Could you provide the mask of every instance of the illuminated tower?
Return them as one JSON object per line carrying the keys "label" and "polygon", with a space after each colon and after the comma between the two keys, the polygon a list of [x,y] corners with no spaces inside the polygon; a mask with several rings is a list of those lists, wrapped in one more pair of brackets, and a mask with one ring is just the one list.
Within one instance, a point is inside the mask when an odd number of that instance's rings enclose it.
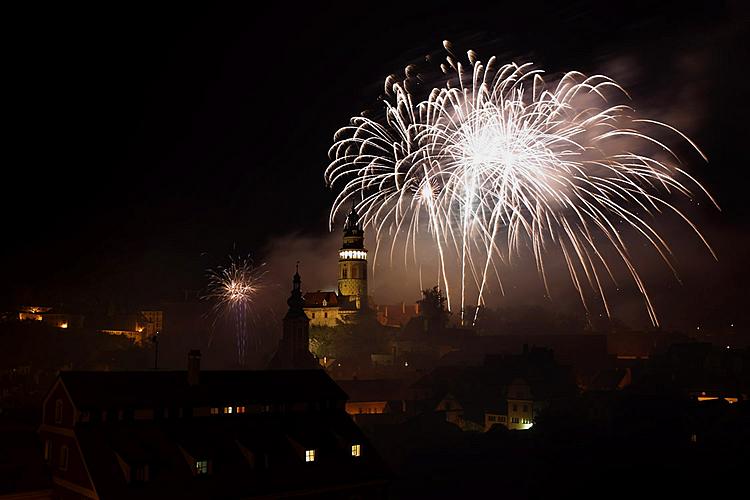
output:
{"label": "illuminated tower", "polygon": [[359,220],[359,215],[353,205],[351,211],[347,216],[344,228],[343,245],[339,251],[338,272],[338,294],[349,299],[359,309],[366,307],[367,299],[367,251],[364,247],[364,232]]}

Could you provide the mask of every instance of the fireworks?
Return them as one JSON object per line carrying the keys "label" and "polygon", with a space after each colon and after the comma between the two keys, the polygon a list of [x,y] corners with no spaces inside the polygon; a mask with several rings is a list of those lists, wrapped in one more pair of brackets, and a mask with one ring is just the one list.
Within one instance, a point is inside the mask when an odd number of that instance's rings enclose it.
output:
{"label": "fireworks", "polygon": [[[407,80],[386,79],[385,116],[380,120],[359,115],[336,133],[325,175],[328,184],[340,189],[331,211],[330,222],[343,205],[354,199],[365,224],[375,229],[378,249],[391,237],[391,254],[398,239],[405,243],[404,248],[416,252],[418,232],[427,229],[438,255],[443,286],[450,306],[457,293],[462,319],[472,292],[478,305],[482,304],[489,280],[494,279],[502,287],[499,266],[526,252],[532,256],[549,295],[545,261],[554,248],[564,258],[570,278],[587,309],[587,287],[595,291],[609,315],[605,289],[607,279],[616,284],[613,264],[619,260],[639,290],[653,325],[659,324],[654,307],[622,234],[629,227],[657,252],[674,273],[668,244],[649,222],[662,211],[677,213],[711,250],[695,226],[670,198],[677,195],[693,198],[692,187],[711,197],[681,166],[675,152],[666,145],[670,135],[706,158],[696,145],[674,127],[640,116],[626,103],[630,96],[613,80],[605,76],[569,72],[551,86],[531,64],[499,64],[493,56],[484,65],[472,50],[468,52],[469,65],[461,64],[452,53],[442,67],[445,82],[418,99],[412,82],[423,82],[412,65],[406,69]],[[460,284],[451,283],[446,268],[452,262],[460,263]]]}
{"label": "fireworks", "polygon": [[235,332],[238,362],[241,366],[246,363],[248,344],[248,321],[251,317],[253,303],[260,290],[264,288],[263,279],[266,273],[264,269],[265,264],[255,268],[250,259],[246,259],[230,257],[230,266],[208,270],[208,292],[205,298],[213,301],[214,323],[220,318],[228,318],[233,325]]}

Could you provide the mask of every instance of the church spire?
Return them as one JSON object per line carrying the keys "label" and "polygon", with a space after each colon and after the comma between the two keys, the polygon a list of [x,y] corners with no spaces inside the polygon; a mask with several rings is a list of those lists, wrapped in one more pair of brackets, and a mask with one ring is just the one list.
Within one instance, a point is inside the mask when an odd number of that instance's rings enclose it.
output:
{"label": "church spire", "polygon": [[289,318],[305,316],[304,309],[304,299],[301,290],[301,278],[299,274],[299,261],[296,262],[296,271],[293,278],[293,287],[290,296],[287,301],[289,308],[286,317]]}

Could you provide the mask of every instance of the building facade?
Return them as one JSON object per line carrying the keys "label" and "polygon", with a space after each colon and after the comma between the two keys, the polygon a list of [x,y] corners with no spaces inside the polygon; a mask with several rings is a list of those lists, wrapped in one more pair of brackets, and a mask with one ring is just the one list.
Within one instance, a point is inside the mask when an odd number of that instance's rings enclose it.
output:
{"label": "building facade", "polygon": [[348,323],[354,321],[358,312],[368,307],[368,287],[367,282],[368,252],[364,245],[364,232],[359,215],[353,206],[346,219],[344,227],[342,245],[338,252],[338,263],[337,290],[309,292],[304,295],[305,306],[304,311],[310,321],[310,326],[317,327],[334,327],[342,323]]}

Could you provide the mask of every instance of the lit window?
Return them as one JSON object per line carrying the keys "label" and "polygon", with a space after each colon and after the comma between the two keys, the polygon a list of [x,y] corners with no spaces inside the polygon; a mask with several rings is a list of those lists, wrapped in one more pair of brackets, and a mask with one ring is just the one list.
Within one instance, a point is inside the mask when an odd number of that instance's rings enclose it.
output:
{"label": "lit window", "polygon": [[55,423],[59,424],[62,423],[63,409],[63,403],[61,399],[57,399],[55,403]]}
{"label": "lit window", "polygon": [[305,453],[305,458],[306,462],[314,462],[315,460],[315,451],[316,450],[312,449],[310,450],[306,450]]}
{"label": "lit window", "polygon": [[67,446],[63,445],[60,449],[60,456],[59,469],[63,471],[66,471],[68,467],[69,451]]}
{"label": "lit window", "polygon": [[233,412],[233,407],[229,406],[230,407],[224,407],[223,409],[223,413],[226,414],[232,414]]}
{"label": "lit window", "polygon": [[244,414],[246,411],[246,407],[244,406],[237,406],[236,409],[236,413],[239,414]]}
{"label": "lit window", "polygon": [[218,415],[219,413],[219,408],[217,407],[212,407],[210,410],[210,414],[213,415]]}
{"label": "lit window", "polygon": [[204,475],[208,474],[209,470],[209,464],[208,460],[203,459],[205,460],[196,460],[195,465],[195,471],[196,475]]}
{"label": "lit window", "polygon": [[352,456],[355,457],[359,457],[361,454],[361,448],[359,444],[356,444],[352,445]]}

